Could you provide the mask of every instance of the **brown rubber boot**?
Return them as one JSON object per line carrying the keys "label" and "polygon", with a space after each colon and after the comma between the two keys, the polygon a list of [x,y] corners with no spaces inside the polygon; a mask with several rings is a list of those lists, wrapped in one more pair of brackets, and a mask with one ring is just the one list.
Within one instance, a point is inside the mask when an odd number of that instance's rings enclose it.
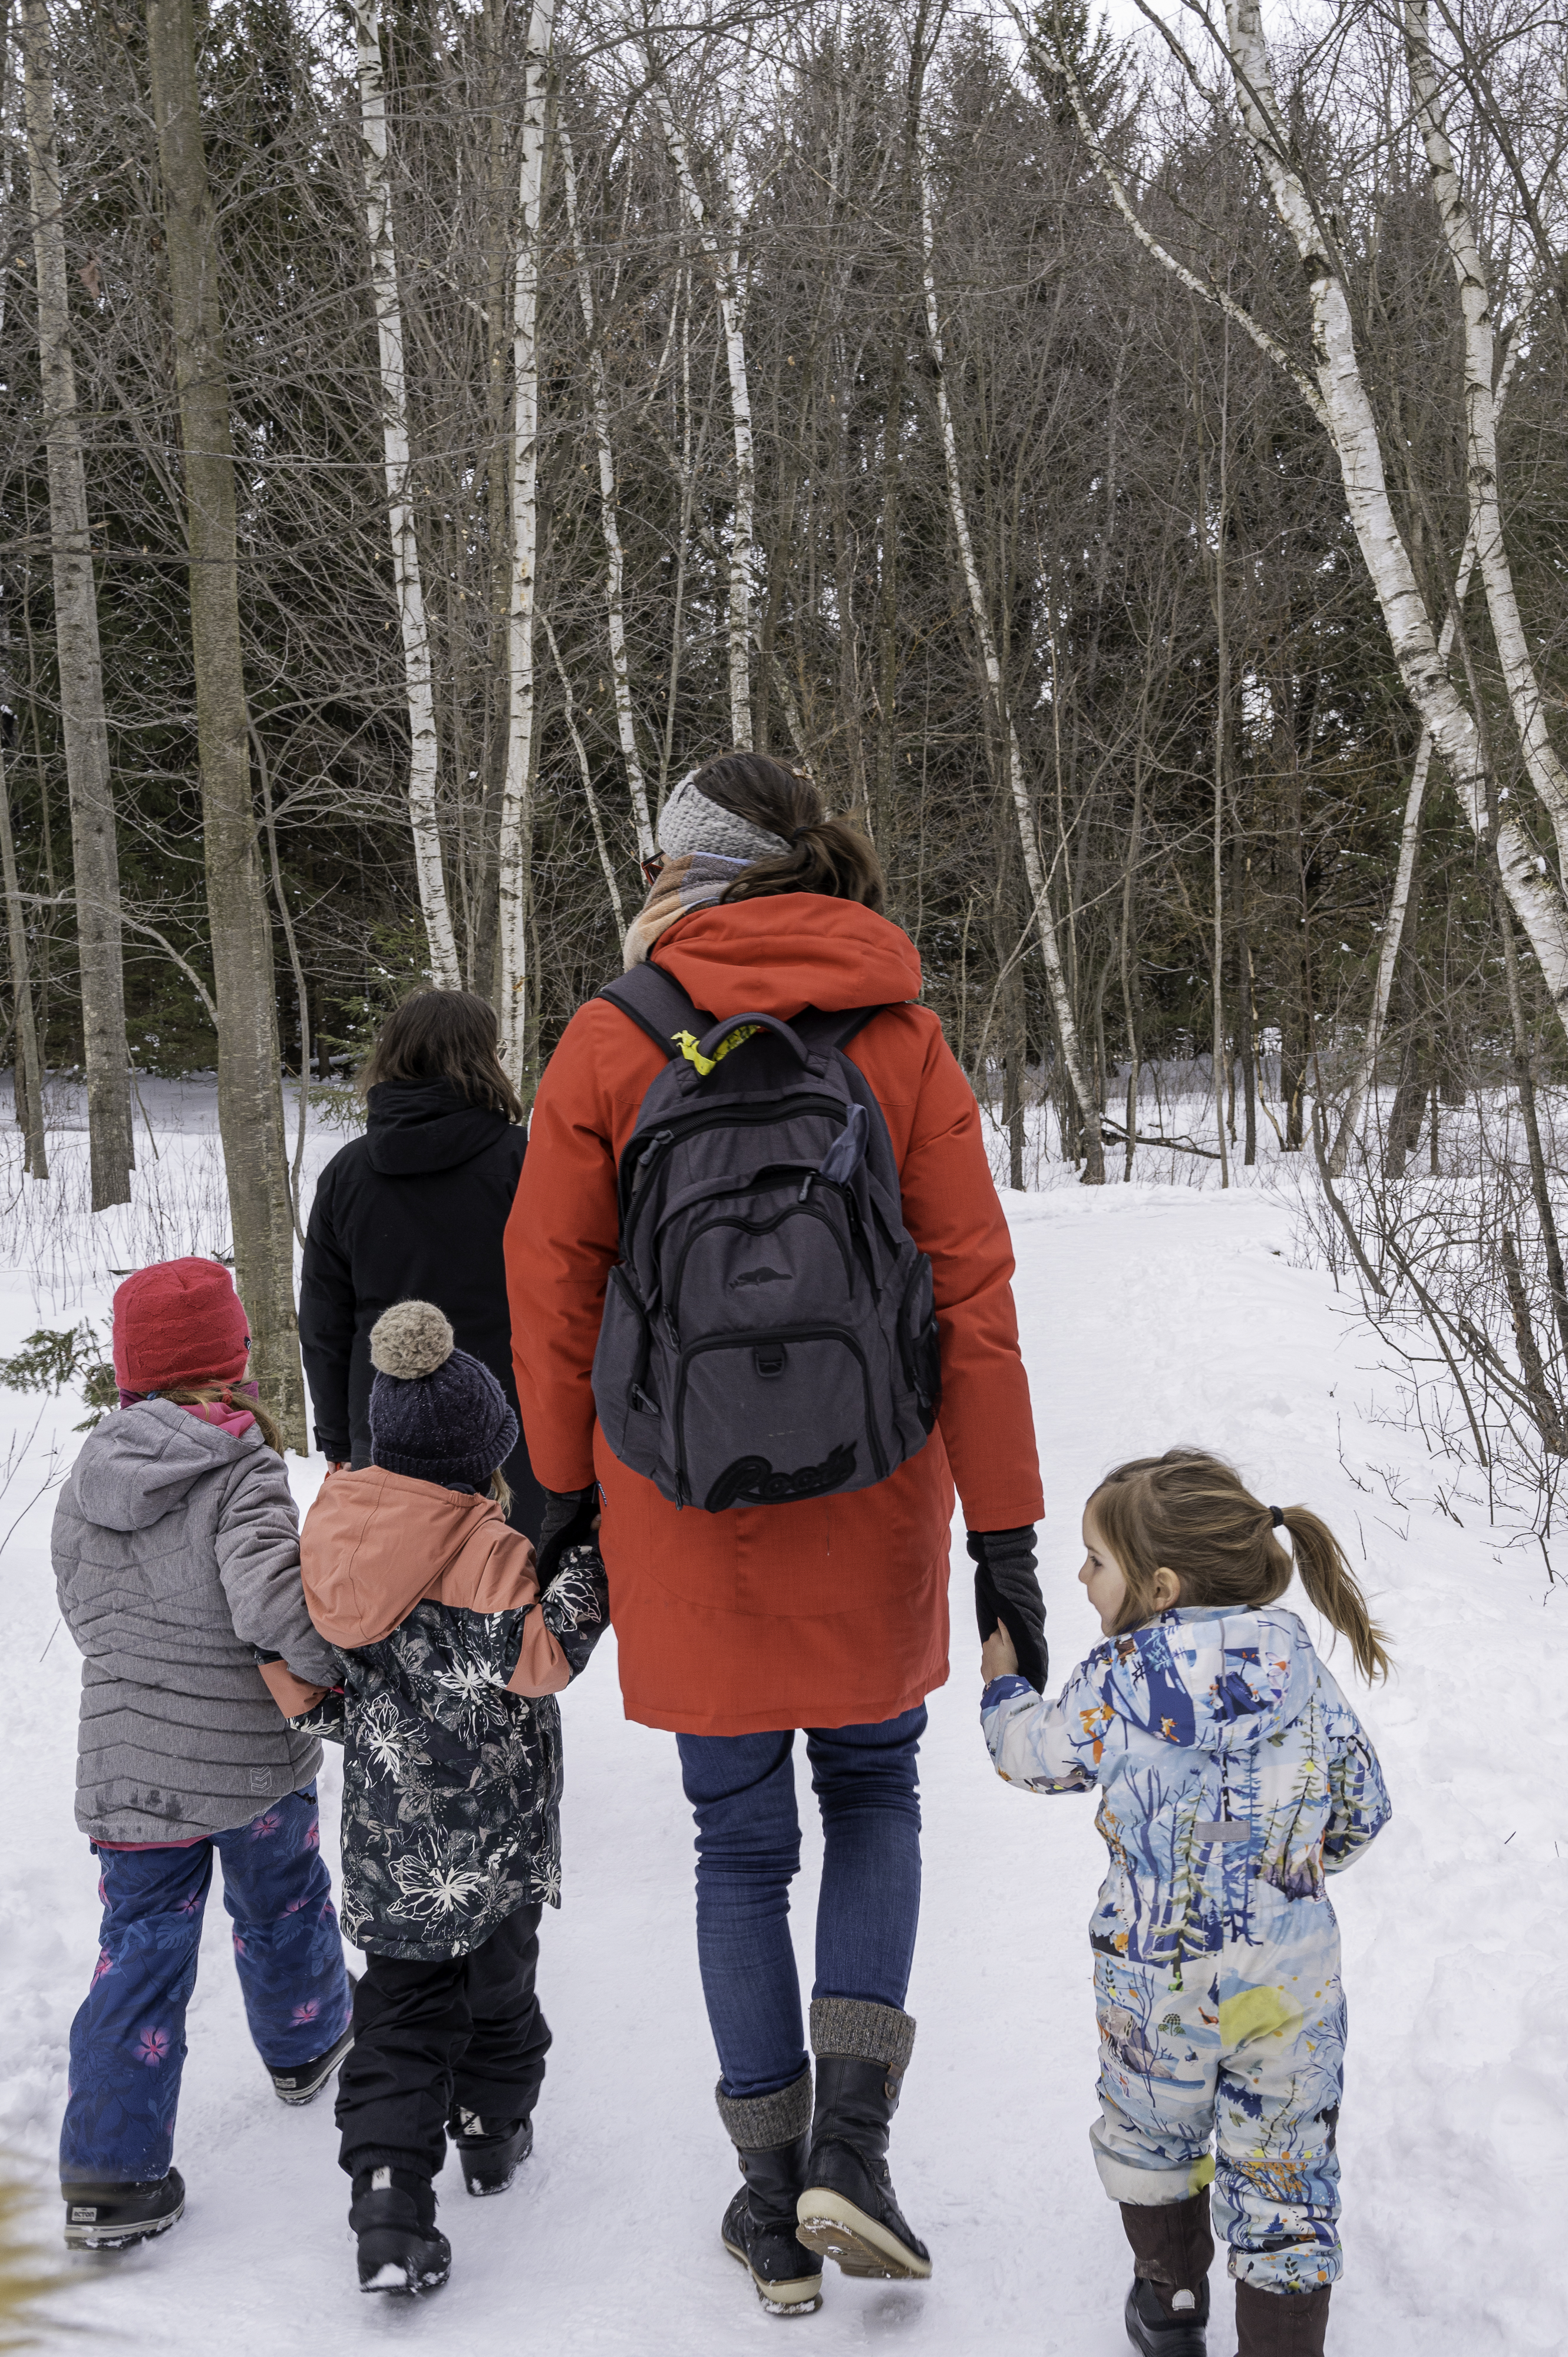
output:
{"label": "brown rubber boot", "polygon": [[1209,2312],[1208,2270],[1214,2256],[1208,2188],[1177,2202],[1147,2205],[1120,2204],[1121,2218],[1135,2260],[1134,2277],[1124,2309],[1124,2321],[1129,2339],[1144,2357],[1206,2357],[1206,2329]]}
{"label": "brown rubber boot", "polygon": [[1243,2280],[1237,2283],[1238,2357],[1324,2357],[1331,2286],[1320,2286],[1308,2292],[1285,2293],[1268,2290]]}

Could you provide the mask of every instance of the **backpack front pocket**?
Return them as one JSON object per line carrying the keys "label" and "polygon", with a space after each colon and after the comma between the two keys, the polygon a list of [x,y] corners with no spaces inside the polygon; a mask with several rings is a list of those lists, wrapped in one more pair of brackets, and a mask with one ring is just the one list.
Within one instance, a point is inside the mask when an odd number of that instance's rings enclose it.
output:
{"label": "backpack front pocket", "polygon": [[855,1338],[841,1328],[783,1328],[706,1340],[683,1352],[673,1408],[679,1500],[716,1512],[731,1507],[774,1505],[863,1489],[885,1478],[889,1468],[876,1426],[870,1372]]}

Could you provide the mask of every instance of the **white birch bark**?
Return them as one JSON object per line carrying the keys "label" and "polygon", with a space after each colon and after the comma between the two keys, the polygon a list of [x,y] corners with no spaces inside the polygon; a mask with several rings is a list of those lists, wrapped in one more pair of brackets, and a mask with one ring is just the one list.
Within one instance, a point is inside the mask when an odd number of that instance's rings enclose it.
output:
{"label": "white birch bark", "polygon": [[1568,775],[1551,743],[1540,685],[1519,608],[1503,536],[1498,479],[1498,393],[1494,390],[1495,351],[1489,283],[1446,133],[1430,44],[1427,0],[1406,0],[1403,13],[1412,100],[1428,161],[1433,198],[1456,279],[1464,329],[1467,478],[1470,533],[1513,720],[1530,781],[1552,820],[1557,845],[1560,873],[1568,878]]}
{"label": "white birch bark", "polygon": [[[1313,322],[1315,372],[1340,464],[1350,519],[1381,610],[1406,690],[1443,760],[1477,839],[1489,834],[1485,759],[1475,721],[1451,682],[1390,500],[1374,417],[1356,355],[1347,289],[1327,254],[1305,185],[1285,160],[1290,145],[1273,87],[1272,67],[1261,28],[1259,0],[1226,0],[1230,53],[1244,129],[1269,185],[1277,212],[1296,245],[1305,269]],[[1554,881],[1541,873],[1523,831],[1509,820],[1498,823],[1495,846],[1506,893],[1530,941],[1560,1019],[1568,1028],[1568,909]]]}
{"label": "white birch bark", "polygon": [[690,217],[713,271],[721,314],[730,393],[735,468],[735,498],[729,561],[728,648],[732,739],[736,749],[752,748],[749,658],[755,551],[755,458],[744,328],[744,283],[738,242],[725,254],[706,211],[690,161],[688,148],[663,81],[654,66],[651,49],[642,42],[653,101]]}
{"label": "white birch bark", "polygon": [[1035,822],[1033,801],[1025,773],[1017,735],[1007,700],[970,532],[945,374],[945,361],[932,266],[932,234],[929,182],[922,167],[921,185],[924,295],[929,344],[932,364],[950,512],[970,605],[989,689],[1004,744],[1009,784],[1036,927],[1069,1079],[1082,1118],[1086,1149],[1085,1182],[1102,1183],[1104,1176],[1100,1110],[1086,1078],[1076,1021],[1066,981]]}
{"label": "white birch bark", "polygon": [[56,135],[53,63],[46,0],[22,0],[19,16],[25,78],[24,98],[49,509],[55,632],[71,831],[89,1124],[91,1201],[94,1211],[131,1200],[130,1173],[134,1159],[116,837],[89,511],[70,330],[62,195]]}
{"label": "white birch bark", "polygon": [[[1339,460],[1348,509],[1404,684],[1423,728],[1430,731],[1477,839],[1485,845],[1490,833],[1484,755],[1473,718],[1450,681],[1390,501],[1374,419],[1357,361],[1347,292],[1326,253],[1305,188],[1286,160],[1290,141],[1276,101],[1257,0],[1227,0],[1227,48],[1244,132],[1264,175],[1278,213],[1305,264],[1313,323],[1314,373],[1305,378],[1285,351],[1228,297],[1187,271],[1144,226],[1097,134],[1069,58],[1058,56],[1077,120],[1109,191],[1144,249],[1183,284],[1231,316],[1291,378],[1329,435]],[[1560,1020],[1568,1030],[1568,904],[1520,827],[1506,820],[1497,827],[1495,849],[1505,893],[1530,942]],[[1027,27],[1014,0],[1007,2],[1026,38]]]}
{"label": "white birch bark", "polygon": [[[1451,683],[1390,500],[1374,417],[1357,360],[1347,290],[1327,253],[1305,186],[1287,160],[1291,143],[1276,100],[1257,0],[1227,0],[1228,49],[1243,129],[1267,181],[1275,208],[1304,263],[1312,317],[1314,365],[1309,404],[1326,427],[1338,457],[1348,512],[1406,691],[1444,761],[1473,833],[1484,844],[1490,834],[1484,754],[1473,717]],[[1505,893],[1530,943],[1560,1020],[1568,1029],[1568,905],[1520,827],[1507,820],[1497,827],[1495,849]],[[1133,210],[1092,129],[1076,78],[1063,59],[1073,106],[1102,174],[1130,221]],[[1211,293],[1144,232],[1141,241],[1172,271],[1207,297]],[[1280,356],[1293,380],[1301,382],[1293,363]]]}
{"label": "white birch bark", "polygon": [[602,869],[613,911],[619,944],[624,948],[627,927],[622,899],[595,789],[587,752],[576,722],[574,697],[569,677],[548,617],[542,612],[539,617],[561,683],[564,720],[574,746]]}
{"label": "white birch bark", "polygon": [[429,638],[413,500],[403,334],[388,161],[388,141],[381,42],[381,0],[354,0],[366,212],[378,338],[383,449],[388,519],[403,655],[410,735],[409,809],[417,883],[434,981],[443,990],[460,987],[460,974],[444,874],[437,800],[438,752]]}
{"label": "white birch bark", "polygon": [[607,553],[606,607],[612,685],[619,740],[636,824],[639,857],[650,857],[655,846],[646,783],[637,747],[624,620],[624,559],[618,527],[617,482],[609,422],[609,399],[603,351],[597,330],[592,278],[579,221],[574,156],[569,134],[563,124],[560,133],[565,199],[581,307],[588,346],[592,419],[597,449],[601,520]]}
{"label": "white birch bark", "polygon": [[[1433,749],[1431,732],[1423,727],[1418,743],[1402,821],[1399,857],[1385,924],[1365,1040],[1357,1062],[1328,1161],[1330,1175],[1337,1179],[1343,1175],[1369,1093],[1373,1087],[1413,877],[1422,814]],[[1453,588],[1452,605],[1438,639],[1439,654],[1447,662],[1472,579],[1476,559],[1476,528],[1473,515]],[[1528,290],[1513,336],[1509,339],[1496,391],[1493,419],[1499,417],[1521,349],[1520,333],[1536,291],[1533,284]]]}
{"label": "white birch bark", "polygon": [[528,927],[532,822],[532,786],[535,707],[534,644],[538,522],[539,378],[537,322],[545,153],[547,84],[555,0],[532,0],[525,53],[524,102],[520,135],[520,234],[513,288],[513,404],[510,455],[511,495],[511,570],[507,624],[508,725],[499,836],[499,1015],[500,1056],[514,1084],[526,1094],[530,1042]]}

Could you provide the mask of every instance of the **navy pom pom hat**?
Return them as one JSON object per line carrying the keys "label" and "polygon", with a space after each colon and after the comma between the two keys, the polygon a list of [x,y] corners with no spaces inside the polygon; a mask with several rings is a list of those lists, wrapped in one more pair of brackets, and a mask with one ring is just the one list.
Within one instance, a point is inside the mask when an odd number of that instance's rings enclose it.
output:
{"label": "navy pom pom hat", "polygon": [[377,1371],[370,1399],[372,1464],[395,1473],[440,1484],[483,1490],[518,1446],[520,1425],[495,1377],[480,1361],[455,1348],[452,1327],[440,1309],[429,1302],[407,1301],[386,1311],[371,1330],[371,1357]]}

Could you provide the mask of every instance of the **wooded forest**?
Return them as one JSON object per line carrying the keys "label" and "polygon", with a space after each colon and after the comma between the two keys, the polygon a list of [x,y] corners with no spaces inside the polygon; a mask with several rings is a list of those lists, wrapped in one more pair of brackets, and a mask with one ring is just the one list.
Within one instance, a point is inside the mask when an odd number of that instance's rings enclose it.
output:
{"label": "wooded forest", "polygon": [[[1251,1163],[1262,1127],[1339,1178],[1369,1136],[1396,1168],[1477,1086],[1536,1092],[1567,1071],[1568,258],[1563,20],[1526,0],[1358,0],[1334,10],[1145,0],[1117,36],[1081,0],[843,5],[822,0],[8,0],[1,45],[0,630],[6,984],[0,1028],[32,1174],[47,1169],[43,1074],[86,1073],[95,1208],[129,1191],[132,1074],[217,1068],[237,1255],[263,1361],[293,1326],[287,1153],[279,1077],[349,1073],[381,1010],[420,976],[491,996],[524,1097],[572,1009],[614,971],[667,789],[714,751],[749,745],[794,761],[872,835],[953,1049],[1009,1134],[1018,1185],[1029,1106],[1089,1181],[1135,1169],[1141,1068],[1202,1055],[1218,1095],[1211,1153]],[[1533,1198],[1550,1232],[1547,1137]]]}

